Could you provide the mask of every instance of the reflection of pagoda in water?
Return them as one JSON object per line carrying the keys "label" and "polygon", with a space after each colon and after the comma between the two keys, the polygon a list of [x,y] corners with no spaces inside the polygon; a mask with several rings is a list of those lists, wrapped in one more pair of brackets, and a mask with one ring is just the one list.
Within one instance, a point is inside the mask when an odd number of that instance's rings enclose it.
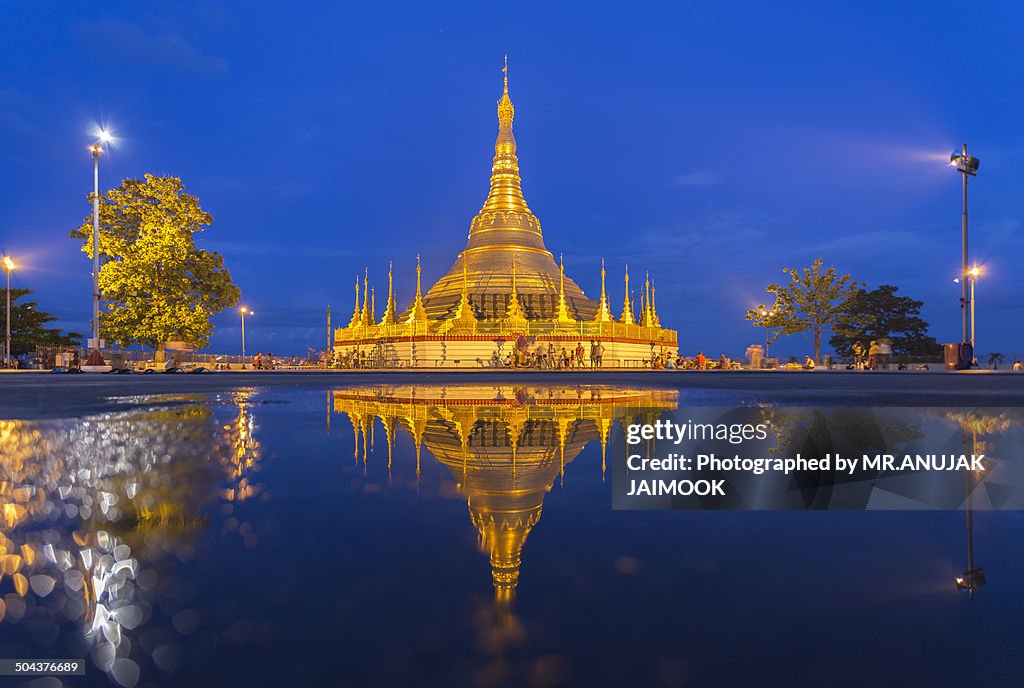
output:
{"label": "reflection of pagoda in water", "polygon": [[477,385],[415,386],[341,389],[333,393],[333,411],[347,414],[356,433],[356,443],[371,437],[377,419],[384,425],[390,459],[397,429],[404,429],[414,440],[418,473],[422,446],[449,470],[467,499],[471,520],[478,533],[481,549],[489,553],[496,600],[507,606],[514,600],[524,542],[540,518],[545,494],[589,441],[601,441],[603,470],[609,433],[615,421],[630,422],[638,417],[650,420],[677,406],[678,393],[673,390],[649,390],[594,386],[566,387]]}

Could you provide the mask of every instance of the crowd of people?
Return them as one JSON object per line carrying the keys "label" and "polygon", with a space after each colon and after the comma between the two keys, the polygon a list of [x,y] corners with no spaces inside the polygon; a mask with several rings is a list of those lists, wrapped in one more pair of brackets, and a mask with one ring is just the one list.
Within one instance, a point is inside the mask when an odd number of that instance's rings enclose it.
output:
{"label": "crowd of people", "polygon": [[544,369],[564,369],[585,368],[598,369],[603,367],[606,347],[600,340],[591,340],[588,349],[581,340],[573,347],[567,348],[563,345],[559,351],[554,343],[549,342],[547,347],[541,346],[533,350],[529,350],[523,347],[514,347],[503,356],[498,348],[493,351],[490,361],[491,367],[535,368]]}

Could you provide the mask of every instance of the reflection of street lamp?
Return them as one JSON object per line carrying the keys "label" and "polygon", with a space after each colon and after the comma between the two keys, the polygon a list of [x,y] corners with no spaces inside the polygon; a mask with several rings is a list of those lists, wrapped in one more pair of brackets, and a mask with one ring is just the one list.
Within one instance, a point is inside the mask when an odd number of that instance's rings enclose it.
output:
{"label": "reflection of street lamp", "polygon": [[89,147],[94,161],[94,187],[93,210],[93,309],[92,348],[96,350],[100,349],[99,328],[100,292],[99,287],[99,210],[98,169],[99,158],[104,146],[112,140],[110,133],[101,128],[97,133],[98,141]]}
{"label": "reflection of street lamp", "polygon": [[[765,340],[764,353],[765,365],[767,368],[768,362],[769,329],[767,325],[765,325]],[[764,320],[774,315],[774,311],[770,310],[763,304],[758,307],[759,313]]]}
{"label": "reflection of street lamp", "polygon": [[4,256],[3,263],[7,274],[6,291],[6,334],[5,365],[10,362],[11,358],[11,274],[15,268],[15,265],[9,256]]}
{"label": "reflection of street lamp", "polygon": [[[966,278],[968,274],[968,231],[967,192],[968,176],[976,176],[979,165],[979,159],[968,155],[966,144],[963,144],[961,153],[954,151],[951,155],[949,164],[957,169],[962,175],[962,266],[961,275]],[[961,283],[962,289],[961,303],[962,317],[962,343],[968,343],[968,320],[966,307],[968,302],[968,287],[966,281]]]}
{"label": "reflection of street lamp", "polygon": [[245,318],[247,314],[252,315],[253,311],[244,306],[240,308],[241,320],[241,337],[242,359],[242,363],[244,366],[245,358]]}
{"label": "reflection of street lamp", "polygon": [[[970,470],[965,470],[966,495],[965,508],[966,514],[967,544],[967,568],[960,576],[955,579],[957,590],[967,590],[969,599],[973,600],[975,590],[986,584],[986,578],[982,567],[975,567],[973,555],[973,513],[971,497],[976,481],[974,472]],[[978,448],[977,431],[972,429],[971,436],[971,448],[972,455],[977,455]],[[965,449],[967,449],[968,437],[966,429],[963,434]]]}

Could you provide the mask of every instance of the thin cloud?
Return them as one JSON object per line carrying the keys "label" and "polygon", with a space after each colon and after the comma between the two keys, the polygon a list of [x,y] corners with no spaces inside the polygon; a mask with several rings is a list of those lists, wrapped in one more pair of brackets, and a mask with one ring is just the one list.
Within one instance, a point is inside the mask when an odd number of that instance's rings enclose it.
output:
{"label": "thin cloud", "polygon": [[721,183],[722,179],[720,175],[712,171],[702,170],[676,176],[674,183],[677,186],[692,187],[702,187],[713,186]]}
{"label": "thin cloud", "polygon": [[155,66],[168,67],[200,74],[222,75],[228,72],[228,62],[222,58],[206,55],[197,47],[178,34],[170,33],[149,34],[136,24],[104,19],[96,22],[83,23],[82,30],[92,45],[112,57],[129,58],[135,62],[143,62]]}

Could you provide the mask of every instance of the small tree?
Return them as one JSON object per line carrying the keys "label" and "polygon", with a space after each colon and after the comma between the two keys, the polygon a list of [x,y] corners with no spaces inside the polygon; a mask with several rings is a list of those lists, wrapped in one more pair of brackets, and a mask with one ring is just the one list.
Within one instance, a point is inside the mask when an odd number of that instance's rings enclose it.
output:
{"label": "small tree", "polygon": [[[198,248],[195,236],[212,223],[213,217],[202,209],[197,198],[185,193],[181,179],[173,177],[157,177],[147,174],[143,180],[129,179],[100,197],[100,289],[106,305],[100,316],[102,334],[124,346],[137,343],[156,348],[158,360],[162,360],[165,343],[172,340],[186,341],[197,347],[207,345],[212,329],[210,316],[237,303],[240,293],[233,283],[220,254]],[[83,252],[92,257],[92,218],[86,218],[82,225],[71,233],[71,237],[83,240]]]}
{"label": "small tree", "polygon": [[1005,359],[1005,355],[1001,353],[990,353],[988,357],[988,361],[991,366],[993,370],[996,370],[999,363],[1002,363]]}
{"label": "small tree", "polygon": [[[63,332],[58,328],[48,328],[47,324],[57,321],[57,317],[39,309],[36,301],[21,301],[32,293],[31,289],[11,288],[11,355],[17,355],[30,352],[37,346],[78,346],[82,338],[81,334],[73,332]],[[0,333],[6,332],[6,289],[0,287]]]}
{"label": "small tree", "polygon": [[929,324],[918,316],[923,302],[909,297],[897,295],[898,287],[891,285],[881,285],[873,290],[860,290],[849,300],[845,311],[834,326],[834,333],[829,342],[836,352],[850,352],[855,342],[860,342],[865,345],[872,340],[890,338],[895,355],[936,356],[941,354],[941,345],[927,334]]}
{"label": "small tree", "polygon": [[798,334],[804,335],[813,346],[815,362],[820,362],[821,345],[824,334],[839,322],[850,301],[858,292],[863,283],[857,283],[850,275],[839,275],[833,266],[823,271],[823,259],[818,258],[807,268],[800,270],[789,268],[783,270],[791,279],[786,285],[770,284],[765,290],[776,298],[774,305],[766,315],[759,309],[748,310],[745,317],[755,325],[777,330],[776,336]]}

